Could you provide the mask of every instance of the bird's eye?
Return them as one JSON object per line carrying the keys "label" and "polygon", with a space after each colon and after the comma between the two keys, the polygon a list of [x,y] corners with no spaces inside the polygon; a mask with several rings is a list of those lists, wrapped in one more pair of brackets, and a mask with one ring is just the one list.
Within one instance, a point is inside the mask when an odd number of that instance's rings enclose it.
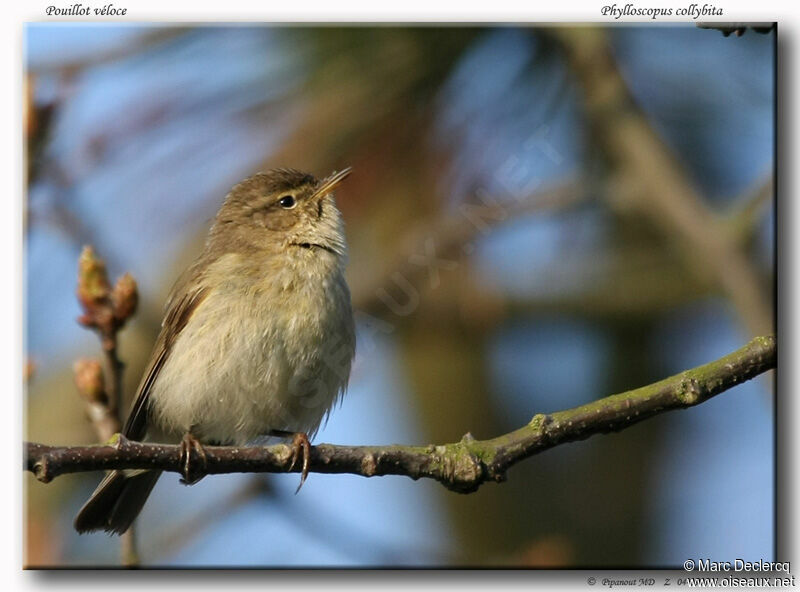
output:
{"label": "bird's eye", "polygon": [[287,195],[280,198],[278,202],[281,207],[285,209],[291,209],[296,206],[296,202],[295,198],[291,195]]}

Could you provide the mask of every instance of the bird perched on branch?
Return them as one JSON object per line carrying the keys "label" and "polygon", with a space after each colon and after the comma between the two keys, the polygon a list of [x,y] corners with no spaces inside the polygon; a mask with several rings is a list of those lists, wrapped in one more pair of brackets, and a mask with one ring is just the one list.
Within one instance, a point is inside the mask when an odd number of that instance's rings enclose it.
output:
{"label": "bird perched on branch", "polygon": [[[350,168],[322,180],[292,169],[278,169],[254,175],[235,186],[227,196],[210,230],[203,253],[179,278],[167,302],[165,318],[122,434],[131,440],[143,440],[154,425],[181,441],[184,482],[193,483],[202,478],[203,444],[245,444],[265,435],[292,439],[293,460],[303,459],[302,485],[308,473],[310,438],[346,388],[356,342],[349,290],[344,278],[346,244],[341,215],[335,204],[333,190],[348,176]],[[123,534],[137,517],[160,474],[158,470],[110,471],[78,514],[73,525],[80,532],[100,530]]]}

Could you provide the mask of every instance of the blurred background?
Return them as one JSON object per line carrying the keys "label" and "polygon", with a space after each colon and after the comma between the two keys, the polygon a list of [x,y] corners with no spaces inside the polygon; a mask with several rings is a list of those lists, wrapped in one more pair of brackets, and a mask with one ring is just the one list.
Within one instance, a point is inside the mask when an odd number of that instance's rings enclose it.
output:
{"label": "blurred background", "polygon": [[[348,271],[358,329],[357,357],[346,398],[314,440],[342,444],[445,443],[468,432],[483,439],[517,428],[537,413],[561,410],[654,381],[730,352],[755,335],[774,332],[774,33],[731,36],[690,26],[560,27],[121,26],[47,23],[25,27],[26,146],[25,265],[27,412],[25,438],[49,444],[89,444],[97,440],[73,383],[72,364],[77,357],[101,357],[97,337],[77,324],[77,258],[85,243],[106,260],[112,280],[129,270],[139,283],[140,311],[120,335],[127,397],[132,395],[159,328],[163,303],[176,275],[199,253],[210,221],[232,184],[259,170],[286,165],[323,176],[349,165],[355,171],[337,193],[351,247]],[[138,521],[137,538],[144,566],[678,566],[686,557],[774,559],[774,403],[771,374],[748,382],[696,408],[660,416],[619,433],[559,447],[513,466],[505,483],[460,496],[431,481],[314,474],[296,497],[297,475],[217,475],[185,488],[172,473],[161,479]],[[46,486],[26,474],[26,566],[114,565],[119,563],[119,543],[103,534],[79,536],[70,528],[73,517],[101,477],[91,473],[62,476]]]}

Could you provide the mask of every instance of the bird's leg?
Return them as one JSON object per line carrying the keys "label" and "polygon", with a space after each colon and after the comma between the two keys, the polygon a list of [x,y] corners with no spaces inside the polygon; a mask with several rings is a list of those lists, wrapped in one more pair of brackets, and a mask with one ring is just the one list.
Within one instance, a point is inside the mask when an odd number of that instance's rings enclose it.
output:
{"label": "bird's leg", "polygon": [[[181,451],[182,477],[181,482],[187,485],[191,485],[196,483],[204,477],[207,464],[207,458],[206,453],[201,443],[188,431],[184,436],[181,442]],[[198,467],[194,457],[195,453],[201,462],[202,468]]]}
{"label": "bird's leg", "polygon": [[286,438],[292,437],[292,461],[289,467],[288,471],[292,470],[296,464],[302,449],[303,460],[301,476],[300,482],[295,492],[298,493],[308,476],[310,459],[310,452],[311,446],[307,434],[302,432],[293,432],[281,430],[270,430],[269,435],[277,437]]}

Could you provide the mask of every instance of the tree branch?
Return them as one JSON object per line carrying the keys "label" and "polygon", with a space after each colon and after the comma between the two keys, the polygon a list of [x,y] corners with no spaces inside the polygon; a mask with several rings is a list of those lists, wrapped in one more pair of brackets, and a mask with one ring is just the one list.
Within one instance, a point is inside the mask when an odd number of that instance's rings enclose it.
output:
{"label": "tree branch", "polygon": [[[413,479],[426,478],[435,479],[451,490],[463,493],[475,492],[485,481],[504,482],[508,468],[524,459],[561,444],[585,439],[595,434],[619,431],[641,421],[667,411],[693,407],[738,384],[776,367],[776,339],[772,336],[756,338],[742,348],[722,358],[644,387],[598,400],[572,409],[549,414],[538,414],[526,425],[514,431],[489,440],[476,440],[468,433],[459,442],[441,445],[417,446],[339,446],[323,444],[311,448],[310,470],[319,473],[346,473],[364,476],[403,475]],[[85,471],[119,469],[157,469],[182,473],[180,446],[138,443],[120,437],[113,445],[74,447],[59,447],[27,442],[24,469],[33,472],[40,481],[47,482],[62,474]],[[288,472],[292,463],[290,446],[281,444],[267,447],[206,447],[206,474],[241,472]],[[299,465],[291,471],[300,472]]]}
{"label": "tree branch", "polygon": [[757,269],[717,214],[697,190],[679,160],[656,132],[635,100],[614,58],[606,33],[601,29],[577,28],[554,28],[545,30],[561,44],[568,62],[583,90],[587,118],[592,136],[610,165],[618,185],[612,206],[620,212],[632,208],[645,216],[657,228],[662,228],[664,236],[683,256],[688,269],[693,270],[699,280],[710,278],[730,300],[753,335],[774,331],[774,317],[769,295]]}
{"label": "tree branch", "polygon": [[717,22],[711,23],[701,23],[697,23],[697,27],[704,29],[715,29],[721,31],[726,38],[733,33],[738,37],[743,35],[747,29],[751,29],[756,32],[762,34],[766,34],[775,29],[777,23],[721,23]]}

